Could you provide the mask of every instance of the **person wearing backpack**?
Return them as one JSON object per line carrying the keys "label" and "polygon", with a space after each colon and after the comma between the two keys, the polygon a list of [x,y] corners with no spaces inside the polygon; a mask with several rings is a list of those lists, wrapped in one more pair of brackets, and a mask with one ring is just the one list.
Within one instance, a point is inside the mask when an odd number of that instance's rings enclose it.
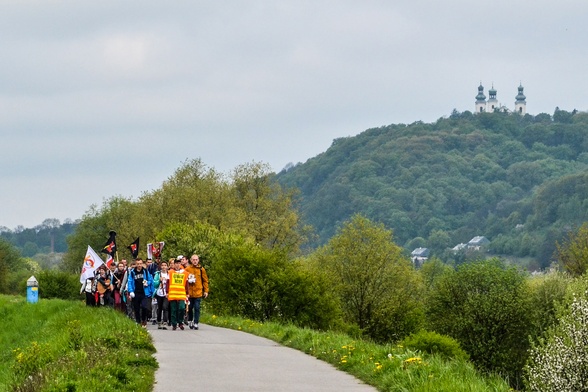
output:
{"label": "person wearing backpack", "polygon": [[195,254],[190,257],[190,264],[185,271],[188,276],[188,296],[189,300],[188,317],[188,324],[190,329],[199,330],[198,322],[199,324],[201,303],[203,298],[207,298],[209,289],[207,272],[199,263],[199,256]]}
{"label": "person wearing backpack", "polygon": [[142,259],[137,259],[135,268],[130,271],[128,282],[128,289],[129,295],[132,299],[132,303],[134,308],[136,322],[146,328],[148,314],[150,313],[152,296],[153,296],[153,278],[149,273],[146,268],[144,268]]}

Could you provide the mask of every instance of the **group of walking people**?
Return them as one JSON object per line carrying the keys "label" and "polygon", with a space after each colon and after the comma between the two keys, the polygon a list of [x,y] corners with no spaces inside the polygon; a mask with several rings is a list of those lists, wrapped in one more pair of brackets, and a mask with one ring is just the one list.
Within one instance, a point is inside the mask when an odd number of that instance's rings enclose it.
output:
{"label": "group of walking people", "polygon": [[108,306],[125,313],[145,328],[149,319],[158,324],[158,329],[166,329],[169,325],[174,330],[179,329],[184,331],[184,323],[191,329],[198,329],[200,315],[201,301],[208,296],[209,289],[207,272],[200,264],[199,256],[195,254],[188,259],[182,255],[172,258],[167,261],[147,259],[145,265],[140,257],[127,266],[127,261],[123,259],[118,264],[112,263],[109,269],[105,264],[100,266],[93,277],[87,279],[82,285],[80,293],[85,293],[87,306]]}

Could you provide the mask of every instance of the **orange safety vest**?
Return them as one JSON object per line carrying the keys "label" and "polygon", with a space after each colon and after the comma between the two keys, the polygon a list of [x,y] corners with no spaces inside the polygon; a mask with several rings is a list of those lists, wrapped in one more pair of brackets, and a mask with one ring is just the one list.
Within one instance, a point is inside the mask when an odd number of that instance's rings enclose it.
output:
{"label": "orange safety vest", "polygon": [[184,272],[178,272],[174,270],[170,270],[169,273],[170,277],[169,278],[169,283],[168,300],[172,301],[173,300],[186,300],[186,289],[185,285],[187,277]]}

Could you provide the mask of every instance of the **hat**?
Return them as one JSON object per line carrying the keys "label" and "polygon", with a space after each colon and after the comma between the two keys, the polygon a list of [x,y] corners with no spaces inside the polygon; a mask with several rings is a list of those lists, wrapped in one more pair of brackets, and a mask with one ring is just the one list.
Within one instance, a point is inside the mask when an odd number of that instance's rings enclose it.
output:
{"label": "hat", "polygon": [[183,255],[179,255],[179,257],[178,255],[175,261],[181,261],[184,257]]}

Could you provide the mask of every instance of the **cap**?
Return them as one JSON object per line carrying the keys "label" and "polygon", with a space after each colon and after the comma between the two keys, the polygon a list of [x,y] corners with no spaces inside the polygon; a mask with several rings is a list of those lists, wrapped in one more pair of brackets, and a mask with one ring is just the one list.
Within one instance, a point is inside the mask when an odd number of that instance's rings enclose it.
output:
{"label": "cap", "polygon": [[183,255],[179,255],[179,257],[178,255],[175,261],[181,261],[184,257]]}

